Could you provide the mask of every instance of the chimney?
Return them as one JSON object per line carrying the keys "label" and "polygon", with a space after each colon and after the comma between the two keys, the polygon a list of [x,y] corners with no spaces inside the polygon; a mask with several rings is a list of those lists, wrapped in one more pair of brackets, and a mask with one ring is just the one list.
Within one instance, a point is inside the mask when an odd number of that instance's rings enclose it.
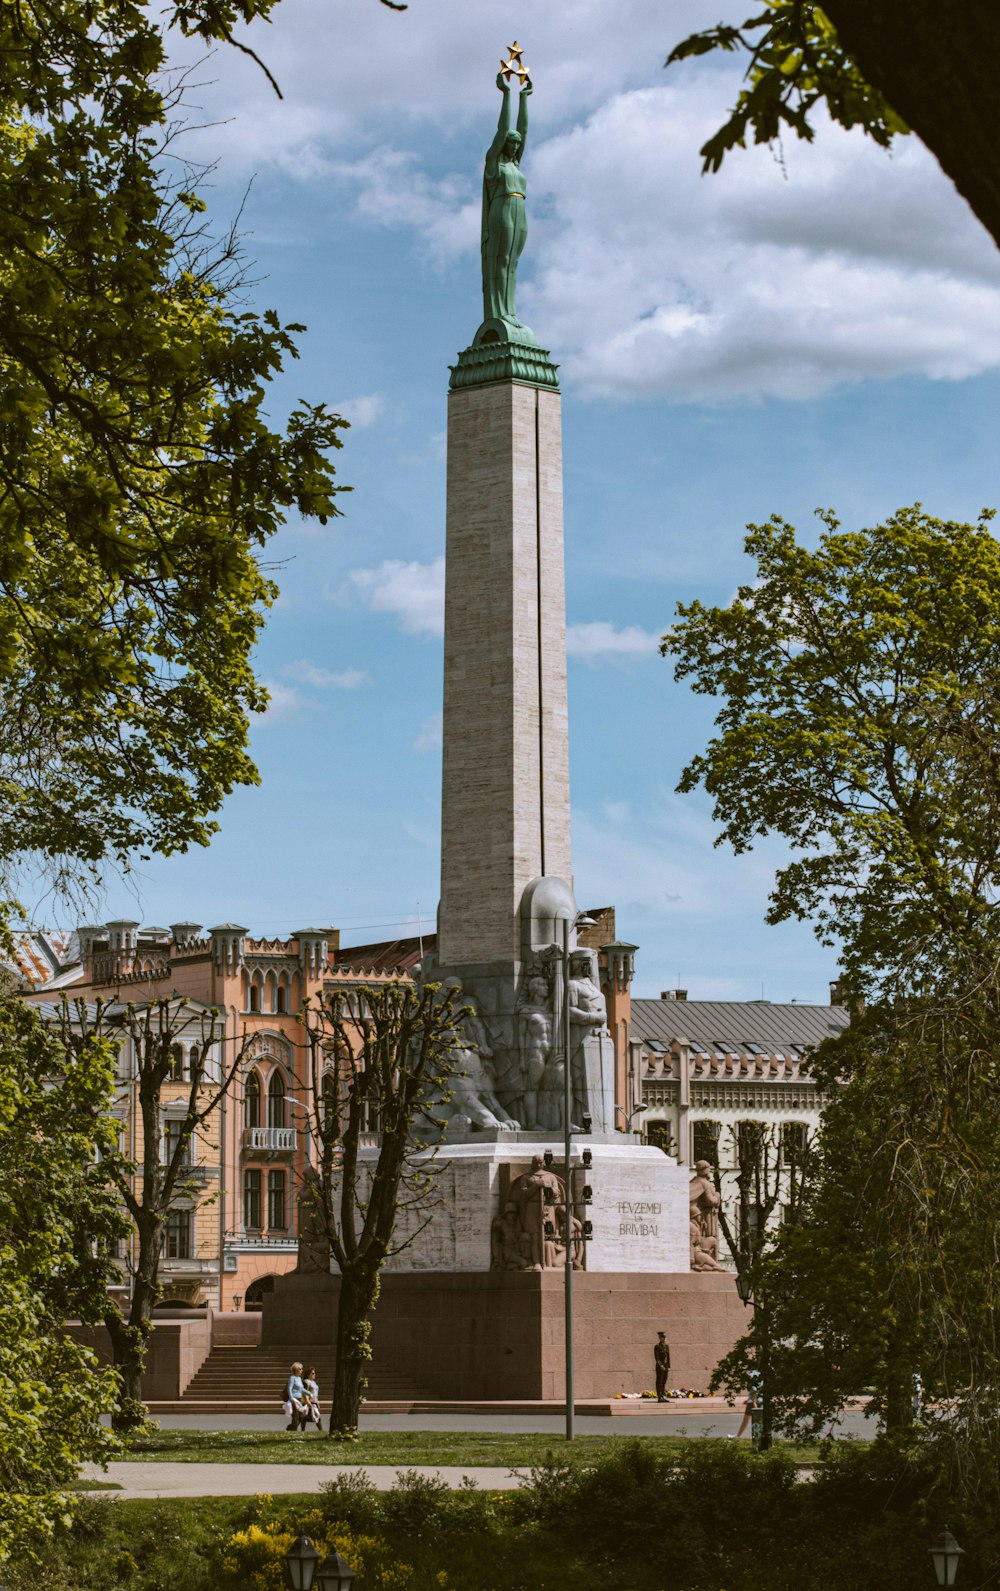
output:
{"label": "chimney", "polygon": [[686,1002],[689,992],[685,989],[675,989],[661,991],[660,998],[665,1001]]}

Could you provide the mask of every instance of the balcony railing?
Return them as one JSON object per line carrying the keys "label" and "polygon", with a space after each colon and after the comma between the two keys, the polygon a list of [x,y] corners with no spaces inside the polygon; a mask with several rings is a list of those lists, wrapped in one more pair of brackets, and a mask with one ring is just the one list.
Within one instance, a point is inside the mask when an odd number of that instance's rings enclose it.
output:
{"label": "balcony railing", "polygon": [[225,1232],[224,1245],[227,1250],[249,1250],[260,1249],[283,1252],[296,1250],[298,1246],[297,1238],[290,1233],[268,1232],[257,1229],[242,1228]]}
{"label": "balcony railing", "polygon": [[243,1146],[245,1150],[266,1151],[295,1151],[297,1144],[297,1131],[293,1128],[259,1127],[246,1127],[243,1133]]}

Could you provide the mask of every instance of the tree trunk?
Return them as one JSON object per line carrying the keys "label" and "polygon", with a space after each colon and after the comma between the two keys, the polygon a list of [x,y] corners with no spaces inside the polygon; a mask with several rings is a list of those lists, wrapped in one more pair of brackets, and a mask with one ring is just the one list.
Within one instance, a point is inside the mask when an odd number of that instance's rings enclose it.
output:
{"label": "tree trunk", "polygon": [[329,1436],[345,1435],[357,1431],[360,1402],[367,1384],[366,1373],[371,1357],[370,1339],[371,1317],[378,1294],[379,1266],[369,1263],[352,1266],[342,1273],[338,1310],[334,1388],[329,1427]]}
{"label": "tree trunk", "polygon": [[118,1434],[141,1428],[147,1417],[141,1394],[141,1380],[148,1343],[152,1328],[152,1312],[159,1290],[157,1277],[159,1246],[163,1223],[155,1222],[139,1232],[139,1255],[127,1321],[111,1305],[104,1318],[109,1332],[120,1389],[118,1406],[112,1414],[112,1427]]}
{"label": "tree trunk", "polygon": [[125,1434],[142,1426],[147,1418],[141,1394],[141,1381],[150,1326],[135,1325],[130,1319],[127,1323],[113,1307],[105,1314],[105,1322],[111,1341],[114,1363],[119,1389],[117,1405],[112,1414],[112,1428],[118,1434]]}
{"label": "tree trunk", "polygon": [[913,1376],[891,1352],[888,1357],[886,1381],[886,1404],[885,1421],[887,1431],[908,1429],[914,1424],[913,1403]]}
{"label": "tree trunk", "polygon": [[979,219],[1000,246],[1000,145],[996,123],[996,93],[1000,70],[1000,9],[995,0],[852,0],[823,0],[823,9],[836,28],[841,45],[854,58],[860,70],[932,152]]}

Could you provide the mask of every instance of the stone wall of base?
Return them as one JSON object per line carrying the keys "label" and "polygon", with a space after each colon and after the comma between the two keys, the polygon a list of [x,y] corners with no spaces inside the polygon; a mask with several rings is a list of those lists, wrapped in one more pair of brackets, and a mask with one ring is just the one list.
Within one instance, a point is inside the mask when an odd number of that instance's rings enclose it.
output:
{"label": "stone wall of base", "polygon": [[[146,1366],[142,1380],[142,1395],[148,1401],[169,1400],[181,1396],[214,1346],[257,1346],[261,1339],[261,1320],[259,1314],[215,1314],[207,1310],[190,1313],[175,1319],[155,1318],[147,1351]],[[93,1350],[103,1365],[112,1362],[110,1338],[105,1326],[90,1327],[71,1321],[66,1328],[72,1337]]]}
{"label": "stone wall of base", "polygon": [[[414,1393],[458,1400],[525,1400],[561,1398],[564,1391],[564,1283],[561,1271],[533,1273],[384,1274],[372,1332],[373,1355],[381,1364],[412,1381]],[[665,1330],[672,1352],[670,1384],[706,1391],[712,1370],[746,1328],[746,1313],[730,1275],[716,1274],[582,1273],[574,1275],[574,1379],[577,1398],[604,1398],[654,1387],[653,1351],[657,1330]],[[263,1345],[289,1348],[335,1341],[339,1277],[294,1274],[278,1279],[263,1311]]]}

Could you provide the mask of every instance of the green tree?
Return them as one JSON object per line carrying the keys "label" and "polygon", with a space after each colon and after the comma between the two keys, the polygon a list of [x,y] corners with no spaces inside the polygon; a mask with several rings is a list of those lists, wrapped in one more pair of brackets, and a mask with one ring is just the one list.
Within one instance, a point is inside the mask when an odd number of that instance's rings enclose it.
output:
{"label": "green tree", "polygon": [[102,1319],[113,1268],[110,1253],[125,1226],[104,1175],[100,1157],[116,1152],[117,1130],[109,1113],[114,1074],[114,1048],[95,1038],[69,1055],[20,997],[7,990],[0,991],[0,1342],[0,1562],[11,1553],[28,1551],[72,1506],[62,1490],[75,1479],[80,1461],[106,1459],[117,1447],[100,1416],[114,1401],[113,1375],[99,1370],[92,1354],[69,1338],[63,1322],[75,1315],[92,1324]]}
{"label": "green tree", "polygon": [[782,1228],[754,1266],[754,1279],[768,1305],[768,1319],[758,1322],[719,1369],[719,1382],[737,1387],[759,1351],[764,1328],[770,1332],[772,1396],[778,1424],[787,1431],[815,1434],[837,1413],[846,1397],[869,1389],[874,1413],[890,1431],[910,1428],[920,1403],[924,1433],[950,1483],[969,1498],[1000,1500],[1000,1432],[995,1391],[1000,1382],[1000,1292],[997,1285],[1000,1238],[1000,1129],[995,1105],[1000,1059],[997,1049],[997,990],[992,987],[965,1000],[872,1008],[818,1054],[817,1075],[832,1097],[823,1118],[819,1153],[798,1224]]}
{"label": "green tree", "polygon": [[[158,16],[131,0],[26,0],[0,14],[0,185],[0,377],[0,885],[8,885],[25,855],[40,856],[60,880],[80,880],[138,850],[178,851],[209,840],[213,813],[234,785],[257,779],[247,751],[247,717],[267,700],[250,667],[252,648],[275,587],[261,570],[261,551],[291,511],[325,520],[336,512],[330,458],[342,421],[321,406],[301,404],[276,428],[264,409],[269,381],[295,353],[296,327],[242,303],[238,245],[230,234],[213,241],[192,171],[180,171],[170,120],[182,112],[165,76],[165,40]],[[192,0],[165,12],[161,22],[210,41],[230,38],[237,23],[268,14],[275,0]]]}
{"label": "green tree", "polygon": [[755,142],[770,142],[787,130],[806,140],[814,137],[814,109],[821,104],[842,127],[859,126],[882,146],[911,129],[923,140],[992,237],[1000,244],[1000,155],[995,126],[995,87],[1000,71],[1000,15],[991,0],[825,0],[821,9],[813,0],[764,0],[763,8],[739,25],[725,24],[692,35],[672,49],[667,64],[720,49],[747,53],[747,82],[728,120],[702,148],[706,170],[717,170],[728,152],[752,135]]}
{"label": "green tree", "polygon": [[[303,1013],[308,1048],[314,1137],[318,1146],[319,1173],[303,1193],[304,1219],[317,1228],[340,1273],[334,1389],[329,1434],[340,1437],[356,1430],[370,1350],[371,1321],[378,1298],[381,1272],[387,1258],[402,1251],[431,1219],[434,1202],[433,1154],[422,1140],[418,1126],[440,1097],[456,1065],[457,1023],[466,1007],[456,1008],[457,991],[429,983],[420,986],[394,983],[331,991],[321,1006]],[[369,1157],[361,1153],[362,1134],[377,1130],[377,1146]]]}
{"label": "green tree", "polygon": [[684,770],[678,789],[706,788],[724,839],[739,853],[770,832],[784,837],[794,854],[777,874],[767,920],[811,919],[824,943],[840,943],[848,987],[862,993],[881,986],[912,994],[917,988],[968,988],[991,973],[1000,932],[1000,550],[984,518],[975,526],[932,519],[917,506],[903,509],[876,528],[847,533],[827,511],[818,548],[805,548],[781,519],[751,529],[745,545],[757,571],[727,608],[682,605],[662,648],[675,656],[675,678],[721,700],[714,739]]}

